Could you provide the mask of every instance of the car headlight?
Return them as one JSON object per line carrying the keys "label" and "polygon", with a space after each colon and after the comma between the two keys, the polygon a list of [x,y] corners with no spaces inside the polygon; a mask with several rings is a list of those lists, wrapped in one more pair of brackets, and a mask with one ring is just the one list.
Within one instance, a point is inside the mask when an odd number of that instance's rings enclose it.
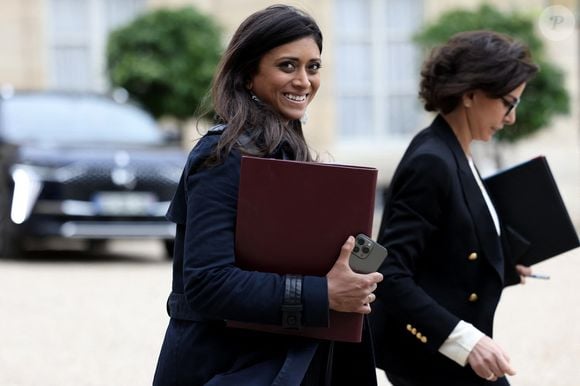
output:
{"label": "car headlight", "polygon": [[30,215],[31,212],[43,186],[42,179],[38,172],[35,168],[28,165],[17,165],[12,166],[11,175],[14,182],[14,187],[11,211],[11,218],[14,223],[19,224],[23,223]]}

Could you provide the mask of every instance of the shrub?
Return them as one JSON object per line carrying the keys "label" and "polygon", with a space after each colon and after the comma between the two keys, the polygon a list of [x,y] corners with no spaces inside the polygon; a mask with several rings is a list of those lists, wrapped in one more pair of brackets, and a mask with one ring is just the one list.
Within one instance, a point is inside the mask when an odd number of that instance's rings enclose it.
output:
{"label": "shrub", "polygon": [[143,15],[129,24],[114,31],[109,35],[106,60],[108,76],[113,87],[121,87],[127,90],[132,98],[138,102],[156,118],[167,116],[182,120],[192,117],[208,92],[213,74],[222,51],[220,29],[212,19],[190,7],[175,10],[161,9]]}

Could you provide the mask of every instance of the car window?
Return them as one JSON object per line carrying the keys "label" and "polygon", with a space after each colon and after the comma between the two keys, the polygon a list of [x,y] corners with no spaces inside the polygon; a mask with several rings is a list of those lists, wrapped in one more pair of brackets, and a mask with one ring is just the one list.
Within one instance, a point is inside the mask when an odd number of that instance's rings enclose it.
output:
{"label": "car window", "polygon": [[78,97],[51,95],[21,95],[0,101],[1,119],[0,128],[3,136],[12,141],[93,143],[98,142],[129,143],[157,143],[162,141],[162,135],[155,122],[150,116],[135,106],[122,104],[103,98],[88,96]]}

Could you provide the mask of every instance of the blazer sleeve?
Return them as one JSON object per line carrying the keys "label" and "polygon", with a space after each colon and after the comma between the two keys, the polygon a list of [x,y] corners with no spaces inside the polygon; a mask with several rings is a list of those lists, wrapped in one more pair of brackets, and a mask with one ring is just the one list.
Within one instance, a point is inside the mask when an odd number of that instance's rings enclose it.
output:
{"label": "blazer sleeve", "polygon": [[[186,177],[186,202],[187,212],[185,228],[183,273],[184,289],[187,300],[194,310],[203,314],[221,319],[273,324],[281,324],[281,305],[283,301],[284,277],[278,274],[242,270],[235,266],[235,229],[240,163],[240,152],[232,151],[223,163],[213,167],[200,169]],[[302,297],[303,303],[303,324],[313,326],[326,326],[328,322],[328,310],[327,283],[324,277],[304,276]]]}
{"label": "blazer sleeve", "polygon": [[407,160],[402,161],[391,184],[389,196],[385,208],[383,231],[379,236],[379,242],[387,247],[389,254],[380,270],[384,278],[377,291],[379,298],[383,301],[388,312],[395,315],[403,323],[402,328],[415,328],[428,338],[426,345],[433,350],[438,349],[458,323],[460,319],[439,304],[416,283],[416,276],[429,247],[429,241],[436,236],[447,210],[446,199],[449,193],[454,175],[449,164],[438,154],[423,153],[409,156]]}

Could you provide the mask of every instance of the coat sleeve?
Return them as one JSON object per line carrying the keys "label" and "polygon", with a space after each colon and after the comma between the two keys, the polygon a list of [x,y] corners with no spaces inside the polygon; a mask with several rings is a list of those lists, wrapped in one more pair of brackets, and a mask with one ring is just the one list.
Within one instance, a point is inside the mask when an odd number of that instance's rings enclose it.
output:
{"label": "coat sleeve", "polygon": [[450,209],[446,205],[453,175],[449,165],[439,156],[435,154],[424,153],[419,155],[412,155],[401,163],[392,182],[383,217],[383,230],[378,238],[380,243],[387,247],[389,255],[379,271],[385,276],[377,291],[378,297],[383,301],[388,313],[393,314],[402,322],[401,328],[411,329],[415,328],[428,338],[426,345],[433,350],[437,350],[449,335],[460,319],[439,304],[416,283],[417,275],[425,257],[430,240],[437,236],[437,232],[442,225],[446,210]]}
{"label": "coat sleeve", "polygon": [[[185,296],[193,309],[205,315],[228,320],[273,324],[281,324],[281,306],[283,299],[284,277],[278,274],[242,270],[235,266],[234,248],[236,215],[240,165],[240,153],[233,151],[222,164],[207,168],[201,168],[186,178],[186,203],[187,211],[185,228],[183,274]],[[326,277],[304,276],[302,297],[303,305],[303,324],[313,326],[326,326],[328,322],[328,303]]]}

